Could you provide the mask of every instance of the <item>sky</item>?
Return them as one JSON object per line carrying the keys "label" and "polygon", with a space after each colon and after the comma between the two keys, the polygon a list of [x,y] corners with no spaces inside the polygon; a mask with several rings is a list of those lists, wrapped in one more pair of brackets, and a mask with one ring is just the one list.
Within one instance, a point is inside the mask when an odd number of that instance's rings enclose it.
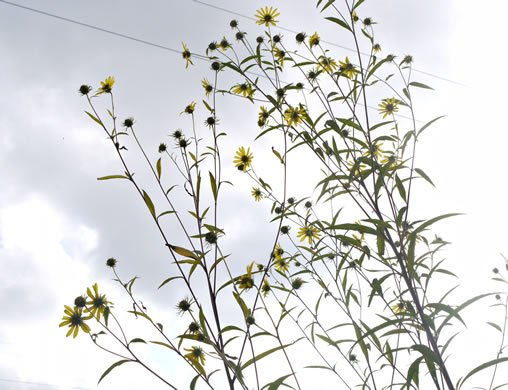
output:
{"label": "sky", "polygon": [[[188,70],[180,55],[182,41],[194,52],[203,52],[209,42],[230,34],[229,21],[236,17],[252,39],[258,30],[251,18],[262,5],[279,8],[281,33],[290,42],[294,31],[319,32],[323,40],[348,47],[330,23],[323,22],[312,1],[239,1],[227,0],[157,2],[128,0],[72,2],[61,0],[11,0],[17,4],[163,46],[157,47],[17,7],[0,0],[0,178],[0,389],[95,389],[100,373],[114,361],[84,339],[69,340],[58,326],[64,306],[94,282],[120,302],[125,301],[103,262],[113,256],[119,260],[123,277],[140,276],[137,288],[152,313],[159,313],[163,319],[177,321],[171,312],[178,297],[165,290],[155,291],[165,274],[165,249],[146,210],[130,187],[120,182],[98,182],[96,177],[122,173],[113,151],[98,127],[84,113],[86,102],[77,92],[81,83],[96,87],[108,76],[115,76],[115,101],[119,118],[134,116],[140,137],[154,159],[159,142],[170,142],[168,135],[177,128],[188,126],[187,117],[180,115],[186,105],[204,98],[200,79],[211,76],[208,63],[196,59]],[[495,18],[507,14],[508,4],[497,0],[476,1],[468,0],[388,0],[381,2],[367,0],[361,14],[376,20],[376,35],[385,53],[414,56],[414,79],[434,87],[435,91],[422,91],[416,98],[417,116],[422,123],[440,115],[445,115],[420,142],[418,162],[438,187],[416,187],[414,201],[421,216],[429,217],[454,211],[465,214],[436,226],[436,233],[452,244],[443,254],[469,294],[493,289],[491,269],[504,265],[500,253],[508,254],[506,194],[508,185],[505,172],[508,132],[505,123],[506,79],[502,71],[508,59],[503,45],[506,30]],[[225,171],[235,183],[234,191],[228,192],[222,218],[230,233],[230,250],[253,253],[269,247],[277,226],[269,225],[271,204],[252,205],[248,179],[239,176],[232,166]],[[221,124],[230,134],[224,142],[225,162],[231,161],[238,145],[251,146],[258,156],[270,156],[270,141],[255,141],[255,121],[257,108],[225,101]],[[99,389],[158,387],[157,381],[136,368],[117,369],[100,384]],[[488,303],[473,309],[468,318],[481,318]],[[338,58],[352,53],[345,49],[329,46]],[[471,328],[483,336],[488,327],[478,323]],[[481,337],[472,337],[472,348],[480,348]],[[302,191],[296,184],[289,188],[295,192]],[[297,193],[299,199],[313,193]],[[170,362],[178,370],[178,362]]]}

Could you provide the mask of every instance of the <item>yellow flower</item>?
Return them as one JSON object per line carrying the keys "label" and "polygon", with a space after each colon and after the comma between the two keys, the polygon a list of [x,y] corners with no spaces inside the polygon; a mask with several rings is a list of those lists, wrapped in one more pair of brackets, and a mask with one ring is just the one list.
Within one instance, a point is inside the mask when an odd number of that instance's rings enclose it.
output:
{"label": "yellow flower", "polygon": [[274,250],[273,255],[276,260],[281,260],[284,253],[284,250],[281,248],[280,243],[277,243]]}
{"label": "yellow flower", "polygon": [[253,158],[253,154],[251,153],[250,152],[250,146],[245,152],[244,146],[240,147],[235,156],[234,163],[236,167],[240,170],[245,172],[250,166],[252,162]]}
{"label": "yellow flower", "polygon": [[91,318],[89,317],[83,317],[82,312],[82,308],[75,307],[73,309],[65,304],[65,308],[64,312],[66,315],[61,319],[64,321],[59,324],[59,328],[64,326],[69,325],[69,330],[66,335],[66,338],[72,334],[74,339],[78,334],[80,327],[85,333],[89,333],[91,329],[84,321]]}
{"label": "yellow flower", "polygon": [[283,272],[287,272],[289,268],[290,265],[288,260],[285,258],[275,259],[274,265],[279,271]]}
{"label": "yellow flower", "polygon": [[317,32],[310,36],[309,39],[309,44],[311,48],[314,46],[315,46],[319,45],[320,41],[320,37],[318,36]]}
{"label": "yellow flower", "polygon": [[210,83],[205,77],[202,81],[202,85],[205,90],[205,93],[208,98],[211,92],[212,92],[214,88],[213,87]]}
{"label": "yellow flower", "polygon": [[99,95],[103,93],[111,93],[113,85],[114,85],[115,81],[115,79],[111,76],[110,76],[103,82],[101,82],[101,86],[98,90],[97,95]]}
{"label": "yellow flower", "polygon": [[279,13],[278,13],[276,8],[270,7],[271,8],[265,7],[265,9],[262,8],[256,11],[255,17],[260,19],[256,21],[257,24],[262,25],[264,24],[268,28],[270,24],[274,26],[275,26],[278,21],[274,19],[281,14]]}
{"label": "yellow flower", "polygon": [[[355,173],[363,173],[367,167],[365,164],[359,164],[356,169],[356,172],[352,172]],[[355,162],[353,161],[347,161],[346,164],[350,170],[351,171],[352,171],[355,165]]]}
{"label": "yellow flower", "polygon": [[239,278],[238,283],[238,287],[243,290],[252,288],[254,285],[254,281],[252,277],[252,272],[253,264],[255,263],[251,263],[247,268],[247,274],[244,275]]}
{"label": "yellow flower", "polygon": [[378,105],[381,108],[377,110],[382,114],[384,114],[383,119],[390,114],[394,114],[393,113],[398,111],[398,101],[394,98],[386,98],[388,99],[384,99],[382,103]]}
{"label": "yellow flower", "polygon": [[344,61],[339,61],[340,69],[348,78],[352,79],[354,76],[356,72],[356,71],[353,65],[349,60],[347,56]]}
{"label": "yellow flower", "polygon": [[389,164],[388,167],[395,167],[401,164],[402,162],[403,161],[399,158],[398,158],[393,154],[388,154],[379,162],[382,164]]}
{"label": "yellow flower", "polygon": [[188,114],[192,114],[195,110],[196,102],[192,102],[188,105],[187,105],[182,113],[184,112]]}
{"label": "yellow flower", "polygon": [[243,82],[245,83],[235,85],[232,89],[232,92],[241,95],[243,95],[243,97],[249,97],[249,98],[253,96],[254,92],[250,83],[246,82]]}
{"label": "yellow flower", "polygon": [[225,51],[231,46],[226,37],[224,36],[222,40],[220,41],[219,46],[223,51]]}
{"label": "yellow flower", "polygon": [[312,225],[308,225],[300,228],[297,237],[300,238],[300,242],[302,242],[307,238],[310,246],[312,243],[312,239],[319,239],[320,235],[319,231]]}
{"label": "yellow flower", "polygon": [[184,356],[193,363],[201,363],[201,365],[204,365],[205,355],[203,349],[199,347],[195,346],[191,347],[193,348],[188,349],[184,348],[184,350],[190,352],[184,355]]}
{"label": "yellow flower", "polygon": [[185,44],[182,42],[183,49],[184,49],[182,53],[182,58],[186,60],[186,69],[188,68],[189,62],[192,66],[193,64],[193,63],[191,59],[191,53]]}
{"label": "yellow flower", "polygon": [[89,288],[87,288],[87,295],[91,300],[86,302],[87,306],[86,310],[90,313],[90,315],[94,317],[98,320],[100,320],[100,316],[105,313],[104,312],[107,306],[113,304],[107,300],[105,294],[99,295],[97,282],[92,287],[94,292]]}
{"label": "yellow flower", "polygon": [[260,107],[260,112],[258,116],[260,121],[261,120],[264,121],[266,123],[270,115],[267,109],[263,106]]}
{"label": "yellow flower", "polygon": [[277,47],[276,49],[275,47],[275,52],[274,54],[276,58],[282,67],[284,65],[284,61],[286,53],[284,51]]}
{"label": "yellow flower", "polygon": [[352,18],[354,24],[355,23],[359,20],[359,16],[358,18],[357,14],[355,10],[352,14]]}
{"label": "yellow flower", "polygon": [[391,307],[395,314],[397,314],[404,313],[406,310],[406,306],[404,302],[402,301],[397,304]]}
{"label": "yellow flower", "polygon": [[263,296],[266,298],[271,289],[271,287],[268,282],[266,278],[263,280],[263,284],[261,289],[263,293]]}
{"label": "yellow flower", "polygon": [[377,43],[373,45],[372,49],[374,53],[377,53],[381,51],[382,49],[381,50],[381,45],[378,43]]}
{"label": "yellow flower", "polygon": [[320,67],[324,70],[330,73],[332,73],[338,66],[335,60],[329,57],[323,56],[321,56],[319,62]]}
{"label": "yellow flower", "polygon": [[263,195],[260,189],[258,188],[254,188],[253,186],[251,193],[255,200],[256,201],[260,201],[263,197]]}
{"label": "yellow flower", "polygon": [[374,142],[371,147],[369,151],[368,149],[363,155],[369,157],[369,156],[373,156],[376,160],[382,157],[382,153],[383,153],[386,151],[380,148],[383,144],[384,143],[377,144],[377,142]]}
{"label": "yellow flower", "polygon": [[303,107],[297,108],[290,106],[288,110],[286,110],[285,115],[285,119],[290,127],[294,125],[295,127],[300,123],[302,122],[302,118],[304,117],[306,113],[304,108]]}

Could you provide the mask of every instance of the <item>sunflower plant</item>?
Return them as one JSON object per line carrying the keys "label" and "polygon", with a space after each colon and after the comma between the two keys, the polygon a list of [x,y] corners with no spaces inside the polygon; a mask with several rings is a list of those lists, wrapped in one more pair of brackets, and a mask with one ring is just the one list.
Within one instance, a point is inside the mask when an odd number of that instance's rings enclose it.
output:
{"label": "sunflower plant", "polygon": [[[177,388],[171,376],[153,370],[132,348],[133,343],[156,345],[181,358],[188,368],[190,388],[275,390],[282,386],[297,389],[314,389],[318,384],[347,389],[456,389],[469,387],[475,377],[496,389],[507,384],[500,373],[508,359],[504,357],[508,304],[506,272],[495,269],[494,279],[504,292],[486,293],[458,303],[453,301],[454,288],[446,289],[453,274],[438,256],[449,243],[429,231],[440,221],[458,214],[446,214],[415,220],[414,183],[418,180],[434,186],[430,177],[416,164],[417,145],[425,130],[442,117],[422,122],[414,113],[414,96],[432,89],[413,78],[411,56],[382,55],[381,46],[375,39],[375,21],[362,13],[365,0],[315,2],[326,21],[349,35],[351,46],[359,49],[353,54],[333,53],[317,31],[296,33],[293,44],[275,32],[281,15],[275,7],[262,7],[254,14],[260,33],[251,44],[236,19],[229,23],[236,39],[220,38],[209,43],[204,56],[211,64],[211,73],[202,77],[203,105],[193,101],[180,109],[189,119],[188,129],[172,132],[173,147],[162,143],[156,148],[161,157],[150,158],[137,136],[132,116],[117,126],[113,95],[114,78],[108,76],[94,96],[88,84],[79,88],[90,108],[87,114],[108,137],[125,173],[105,176],[98,180],[119,179],[129,181],[161,234],[169,262],[159,289],[178,284],[186,298],[175,299],[174,309],[191,324],[175,333],[150,316],[133,289],[136,277],[124,282],[117,271],[117,260],[110,258],[107,263],[132,305],[131,316],[144,319],[157,335],[151,341],[137,337],[128,341],[124,325],[116,318],[113,305],[95,284],[75,300],[74,307],[66,306],[62,323],[75,338],[81,329],[97,346],[123,358],[108,368],[99,380],[123,363],[137,363],[172,389]],[[225,253],[227,230],[219,224],[220,204],[233,179],[225,165],[252,181],[248,189],[256,207],[268,206],[276,233],[261,251],[252,255]],[[459,365],[450,362],[456,337],[465,325],[463,313],[473,302],[488,300],[503,313],[499,323],[488,323],[500,336],[500,346],[489,361],[478,361],[472,356]],[[264,163],[255,157],[259,150],[248,139],[234,151],[223,151],[217,100],[242,98],[255,113],[256,138],[270,138],[273,161]],[[146,191],[145,178],[135,177],[124,156],[129,139],[136,146],[150,168],[160,202]],[[290,172],[297,171],[301,183],[313,181],[315,192],[289,194]],[[110,96],[109,123],[100,114],[94,99]],[[179,183],[184,188],[191,210],[171,192]],[[280,172],[278,183],[271,185],[260,177],[267,170]],[[193,66],[191,50],[182,43],[185,67]],[[118,350],[107,349],[101,343],[107,336],[117,342]],[[230,86],[221,76],[229,71],[240,81]],[[173,242],[175,228],[183,234],[184,242]],[[310,168],[308,174],[297,164],[303,160]],[[195,121],[199,111],[206,113],[204,122]],[[198,123],[202,123],[208,134],[201,138]],[[163,174],[173,168],[179,176]],[[171,219],[170,229],[161,221]],[[191,213],[192,223],[182,216]],[[359,48],[369,47],[366,55]]]}

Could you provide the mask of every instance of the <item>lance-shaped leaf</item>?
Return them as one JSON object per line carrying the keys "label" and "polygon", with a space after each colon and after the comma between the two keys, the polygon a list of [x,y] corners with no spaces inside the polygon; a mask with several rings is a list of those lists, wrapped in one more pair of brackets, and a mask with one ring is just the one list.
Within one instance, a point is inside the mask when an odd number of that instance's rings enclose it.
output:
{"label": "lance-shaped leaf", "polygon": [[176,253],[182,256],[196,260],[199,260],[198,256],[193,252],[187,249],[180,247],[172,245],[169,245],[170,249]]}
{"label": "lance-shaped leaf", "polygon": [[156,218],[155,209],[154,205],[151,199],[147,193],[143,189],[143,198],[150,212],[154,218]]}
{"label": "lance-shaped leaf", "polygon": [[109,367],[102,375],[99,380],[97,384],[99,384],[105,376],[106,376],[115,368],[127,362],[128,362],[132,361],[128,359],[126,359],[118,361]]}

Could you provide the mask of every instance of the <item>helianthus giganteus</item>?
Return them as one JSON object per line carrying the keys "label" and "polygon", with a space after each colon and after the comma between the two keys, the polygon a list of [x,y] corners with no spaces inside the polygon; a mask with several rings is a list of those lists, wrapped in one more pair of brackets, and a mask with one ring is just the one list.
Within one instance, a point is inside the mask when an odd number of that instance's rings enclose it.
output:
{"label": "helianthus giganteus", "polygon": [[189,64],[193,65],[193,63],[191,59],[191,53],[190,51],[185,44],[185,43],[182,42],[183,49],[184,49],[181,54],[182,54],[182,58],[186,60],[186,69],[188,68]]}
{"label": "helianthus giganteus", "polygon": [[297,108],[290,105],[289,109],[286,110],[285,115],[285,119],[290,127],[294,125],[296,127],[300,122],[301,124],[302,120],[306,113],[304,108],[302,107]]}
{"label": "helianthus giganteus", "polygon": [[212,92],[214,88],[213,87],[210,83],[205,77],[202,81],[202,85],[205,90],[205,93],[208,98],[211,92]]}
{"label": "helianthus giganteus", "polygon": [[324,56],[321,56],[319,60],[319,64],[321,68],[330,73],[334,72],[334,71],[338,66],[335,60],[332,58]]}
{"label": "helianthus giganteus", "polygon": [[107,306],[113,304],[107,300],[105,294],[99,294],[98,288],[98,284],[96,282],[92,287],[94,292],[89,288],[87,288],[87,294],[90,299],[91,300],[86,302],[87,306],[87,310],[90,314],[90,315],[94,317],[99,321],[102,313],[103,315]]}
{"label": "helianthus giganteus", "polygon": [[243,290],[252,288],[254,285],[254,281],[252,277],[252,272],[253,264],[255,263],[251,263],[247,268],[247,274],[246,274],[242,276],[238,279],[238,287]]}
{"label": "helianthus giganteus", "polygon": [[308,239],[309,245],[311,245],[313,239],[319,239],[320,235],[319,231],[312,225],[308,225],[300,228],[297,237],[300,238],[300,242],[302,242],[306,239]]}
{"label": "helianthus giganteus", "polygon": [[111,93],[113,85],[114,85],[115,81],[114,77],[110,76],[103,82],[101,82],[101,86],[98,90],[97,95],[99,95],[103,93]]}
{"label": "helianthus giganteus", "polygon": [[355,69],[353,64],[350,62],[348,57],[346,57],[344,61],[339,61],[340,69],[344,75],[345,74],[348,78],[352,79],[356,73],[356,69]]}
{"label": "helianthus giganteus", "polygon": [[262,191],[259,188],[253,187],[251,193],[255,200],[256,201],[260,201],[263,197]]}
{"label": "helianthus giganteus", "polygon": [[78,334],[80,327],[85,333],[89,333],[91,329],[84,321],[91,318],[89,317],[83,317],[82,308],[74,307],[73,310],[70,306],[65,305],[64,315],[62,319],[64,321],[59,324],[59,328],[68,325],[70,329],[69,330],[66,335],[66,338],[72,334],[74,339]]}
{"label": "helianthus giganteus", "polygon": [[381,107],[377,110],[382,114],[384,114],[383,119],[387,116],[394,113],[398,111],[398,101],[394,98],[386,98],[388,99],[384,99],[382,103],[377,106]]}
{"label": "helianthus giganteus", "polygon": [[192,348],[188,349],[184,348],[184,351],[187,351],[188,353],[184,355],[185,357],[193,363],[199,363],[204,366],[205,355],[203,349],[197,346],[193,346]]}
{"label": "helianthus giganteus", "polygon": [[314,46],[315,46],[319,45],[320,41],[320,37],[318,36],[317,32],[315,33],[309,37],[309,44],[311,48]]}
{"label": "helianthus giganteus", "polygon": [[252,97],[254,93],[254,92],[250,83],[246,82],[235,85],[232,89],[232,92],[236,94],[241,95],[244,97]]}
{"label": "helianthus giganteus", "polygon": [[274,19],[281,14],[277,12],[277,9],[272,7],[268,8],[268,6],[260,9],[256,11],[255,17],[259,19],[256,22],[257,24],[262,25],[264,24],[268,28],[270,24],[274,26],[279,22],[278,21]]}
{"label": "helianthus giganteus", "polygon": [[246,151],[244,147],[240,147],[235,156],[234,163],[236,167],[240,170],[245,172],[250,166],[252,162],[253,158],[253,154],[251,153],[250,152],[250,146]]}

